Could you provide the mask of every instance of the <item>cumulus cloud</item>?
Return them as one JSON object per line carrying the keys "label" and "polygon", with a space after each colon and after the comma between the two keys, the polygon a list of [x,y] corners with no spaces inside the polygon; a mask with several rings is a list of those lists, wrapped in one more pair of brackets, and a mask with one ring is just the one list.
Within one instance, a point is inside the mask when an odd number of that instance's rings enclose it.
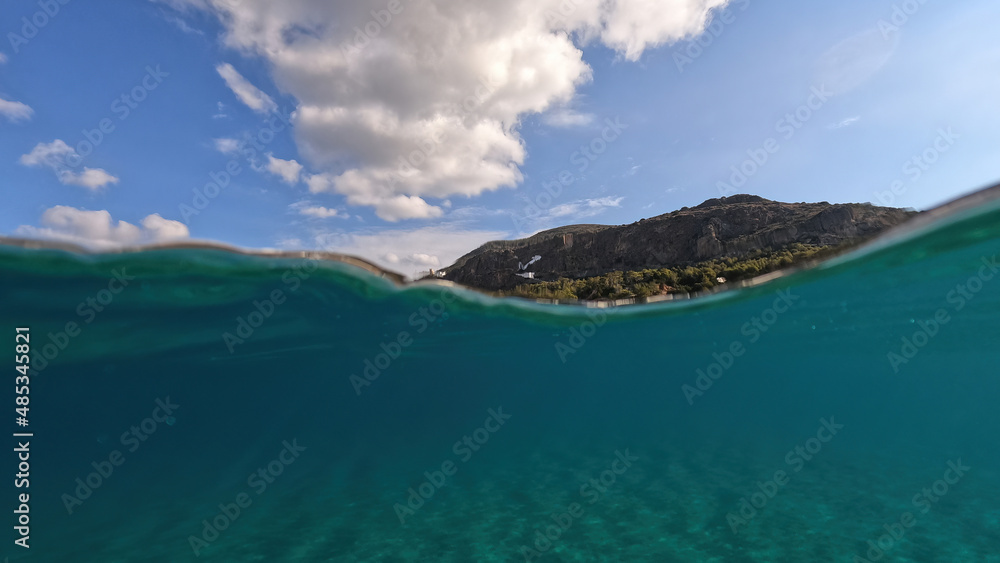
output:
{"label": "cumulus cloud", "polygon": [[276,110],[277,106],[272,98],[252,84],[245,78],[229,63],[224,63],[215,67],[218,73],[240,101],[256,112],[261,113],[269,113]]}
{"label": "cumulus cloud", "polygon": [[71,169],[71,164],[78,165],[82,160],[79,154],[62,140],[57,139],[50,143],[38,143],[31,152],[20,157],[21,164],[33,167],[43,166],[52,169],[61,183],[65,185],[74,185],[83,187],[93,190],[97,190],[109,184],[116,183],[120,180],[103,169],[84,167],[80,172],[76,172]]}
{"label": "cumulus cloud", "polygon": [[290,205],[289,207],[301,215],[318,219],[335,218],[345,218],[349,217],[349,213],[338,211],[340,210],[314,205],[308,201],[301,201]]}
{"label": "cumulus cloud", "polygon": [[376,210],[379,217],[391,222],[411,218],[431,218],[440,217],[443,213],[443,209],[429,204],[421,198],[416,196],[397,195],[389,198],[371,202],[376,206]]}
{"label": "cumulus cloud", "polygon": [[305,207],[299,210],[299,213],[303,215],[318,218],[330,218],[341,217],[346,218],[348,215],[337,210],[319,206],[312,206],[308,207]]}
{"label": "cumulus cloud", "polygon": [[[443,210],[439,207],[428,204],[425,200],[417,196],[395,195],[397,196],[366,193],[355,193],[348,196],[348,203],[355,205],[368,205],[374,207],[377,216],[386,221],[394,222],[404,219],[423,219],[439,217],[443,214]],[[333,174],[323,173],[309,176],[304,179],[311,193],[334,192],[336,178]]]}
{"label": "cumulus cloud", "polygon": [[145,217],[141,222],[143,229],[143,238],[151,242],[159,242],[189,238],[190,234],[186,225],[179,221],[165,219],[158,214],[154,213]]}
{"label": "cumulus cloud", "polygon": [[12,122],[24,121],[30,119],[35,111],[29,106],[23,103],[15,101],[11,101],[0,98],[0,115],[2,115]]}
{"label": "cumulus cloud", "polygon": [[118,183],[119,179],[102,169],[85,168],[78,173],[68,170],[63,170],[58,173],[59,181],[66,185],[74,185],[84,187],[92,190],[96,190],[108,184]]}
{"label": "cumulus cloud", "polygon": [[63,140],[57,139],[50,143],[38,143],[31,152],[20,157],[21,164],[28,166],[47,166],[51,168],[56,168],[60,166],[66,166],[65,159],[70,156],[76,154],[75,150],[70,147]]}
{"label": "cumulus cloud", "polygon": [[139,226],[123,221],[114,221],[107,210],[90,211],[67,206],[56,206],[46,210],[41,217],[41,227],[23,225],[15,231],[20,236],[64,241],[98,249],[105,249],[123,246],[162,242],[189,238],[189,230],[182,222],[165,219],[158,214],[151,214],[142,219]]}
{"label": "cumulus cloud", "polygon": [[[385,0],[342,2],[243,0],[239,2],[187,0],[187,6],[212,10],[224,25],[227,46],[265,58],[277,85],[299,101],[293,119],[300,152],[320,173],[309,184],[311,191],[343,194],[351,205],[373,206],[380,217],[390,220],[439,217],[442,209],[429,201],[457,195],[473,196],[521,183],[526,151],[518,129],[523,116],[567,106],[579,86],[591,80],[591,68],[583,61],[582,45],[599,41],[629,60],[638,60],[646,49],[701,34],[712,10],[723,7],[728,0],[512,0],[504,3],[485,0],[410,0],[398,4],[403,12],[389,14]],[[229,65],[220,65],[234,91],[244,91],[248,85]],[[555,123],[580,122],[580,116],[554,114]],[[260,92],[243,101],[263,108]]]}
{"label": "cumulus cloud", "polygon": [[266,167],[268,171],[282,178],[284,182],[294,185],[298,182],[303,168],[301,164],[294,160],[285,160],[274,157],[271,153],[267,154],[268,160]]}

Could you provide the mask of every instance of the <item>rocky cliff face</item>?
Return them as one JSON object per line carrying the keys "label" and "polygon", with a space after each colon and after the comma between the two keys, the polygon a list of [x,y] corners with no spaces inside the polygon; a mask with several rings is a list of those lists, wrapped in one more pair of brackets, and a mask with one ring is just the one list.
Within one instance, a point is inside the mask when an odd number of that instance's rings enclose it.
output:
{"label": "rocky cliff face", "polygon": [[[445,278],[469,286],[490,290],[510,289],[528,281],[523,275],[530,271],[536,280],[554,280],[561,277],[576,278],[600,275],[611,271],[682,266],[722,257],[739,257],[756,250],[782,248],[793,243],[827,246],[870,237],[911,217],[915,212],[866,204],[780,203],[749,195],[737,195],[726,198],[711,199],[699,205],[623,226],[575,225],[544,231],[526,239],[490,242],[464,256],[446,270]],[[536,256],[542,257],[526,268],[520,268]]]}

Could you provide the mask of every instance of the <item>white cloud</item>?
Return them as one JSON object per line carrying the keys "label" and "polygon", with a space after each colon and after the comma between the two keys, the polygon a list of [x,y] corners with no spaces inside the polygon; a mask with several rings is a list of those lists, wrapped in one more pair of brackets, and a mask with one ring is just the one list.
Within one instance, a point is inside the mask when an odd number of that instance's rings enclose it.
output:
{"label": "white cloud", "polygon": [[212,119],[223,119],[230,117],[225,112],[226,106],[223,102],[219,101],[217,104],[217,112],[212,115]]}
{"label": "white cloud", "polygon": [[310,207],[305,207],[299,210],[300,214],[312,217],[321,218],[333,218],[338,217],[345,218],[350,216],[335,209],[332,209],[320,206],[312,206]]}
{"label": "white cloud", "polygon": [[151,242],[158,242],[183,239],[191,237],[189,231],[186,225],[179,221],[165,219],[158,214],[154,213],[145,217],[141,222],[144,232],[144,237]]}
{"label": "white cloud", "polygon": [[245,78],[229,63],[218,64],[216,68],[219,75],[223,78],[227,85],[242,102],[256,112],[261,113],[269,113],[275,111],[277,107],[276,103],[265,93],[252,84]]}
{"label": "white cloud", "polygon": [[10,101],[0,98],[0,115],[2,115],[12,122],[24,121],[30,119],[35,111],[29,106],[23,103],[15,101]]}
{"label": "white cloud", "polygon": [[592,114],[579,113],[566,108],[559,108],[545,114],[543,121],[548,125],[555,127],[578,127],[591,124],[596,117]]}
{"label": "white cloud", "polygon": [[0,53],[0,64],[6,63],[8,59],[6,55],[4,53]]}
{"label": "white cloud", "polygon": [[74,172],[71,168],[70,164],[78,165],[82,159],[75,150],[58,138],[50,143],[38,143],[31,152],[20,157],[21,164],[34,167],[44,166],[53,170],[62,184],[81,186],[93,190],[97,190],[109,184],[117,183],[120,179],[101,169],[83,167],[82,172]]}
{"label": "white cloud", "polygon": [[108,184],[118,183],[120,179],[101,169],[96,169],[84,167],[82,171],[78,173],[68,170],[62,170],[58,172],[58,177],[61,183],[68,185],[74,185],[84,187],[92,190],[96,190]]}
{"label": "white cloud", "polygon": [[46,210],[41,217],[41,227],[23,225],[16,230],[16,234],[26,237],[59,240],[99,249],[184,239],[189,238],[189,231],[182,222],[164,219],[158,214],[147,215],[141,222],[141,227],[124,221],[114,221],[107,210],[92,211],[66,206],[56,206]]}
{"label": "white cloud", "polygon": [[309,201],[301,201],[290,205],[289,207],[301,215],[309,217],[321,219],[332,218],[349,218],[349,214],[338,210],[321,206],[312,205]]}
{"label": "white cloud", "polygon": [[187,34],[204,35],[204,32],[198,29],[192,28],[184,19],[174,16],[165,16],[166,20],[174,25],[181,31]]}
{"label": "white cloud", "polygon": [[[585,28],[585,32],[598,33],[602,43],[623,54],[626,60],[637,61],[645,49],[656,47],[699,34],[703,31],[713,9],[725,7],[729,0],[619,0],[615,2],[581,2],[582,5],[596,4],[596,11],[601,19],[597,29]],[[558,6],[561,2],[552,2]]]}
{"label": "white cloud", "polygon": [[574,219],[580,219],[595,216],[601,213],[609,207],[619,207],[623,197],[605,197],[603,198],[581,200],[558,205],[551,208],[546,215],[548,219],[564,217],[570,217]]}
{"label": "white cloud", "polygon": [[440,208],[426,203],[422,198],[415,196],[399,195],[375,201],[370,204],[375,206],[376,214],[382,219],[393,222],[403,219],[416,218],[432,218],[439,217],[444,213]]}
{"label": "white cloud", "polygon": [[214,141],[215,149],[224,154],[234,154],[239,151],[240,143],[237,139],[229,138],[216,138]]}
{"label": "white cloud", "polygon": [[[422,219],[440,217],[444,211],[439,207],[428,204],[424,199],[416,196],[371,194],[359,192],[348,195],[347,202],[354,205],[366,205],[374,207],[377,216],[386,221],[394,222],[405,219]],[[306,183],[311,193],[333,192],[336,179],[332,174],[323,173],[305,177]]]}
{"label": "white cloud", "polygon": [[851,126],[852,125],[860,120],[860,116],[855,116],[853,117],[847,118],[839,122],[828,125],[827,128],[831,130],[839,129]]}
{"label": "white cloud", "polygon": [[438,268],[442,265],[438,257],[422,253],[414,253],[409,256],[409,258],[414,264],[414,265],[432,268]]}
{"label": "white cloud", "polygon": [[303,168],[301,164],[294,160],[284,160],[273,156],[272,154],[267,153],[268,161],[266,168],[268,171],[282,178],[284,182],[294,185],[298,182]]}
{"label": "white cloud", "polygon": [[349,233],[323,232],[315,234],[314,241],[318,249],[362,257],[382,267],[410,276],[422,270],[449,266],[458,258],[486,242],[503,238],[507,233],[495,231],[477,230],[467,230],[456,224],[413,229],[385,230]]}
{"label": "white cloud", "polygon": [[[567,107],[579,86],[591,80],[591,68],[583,61],[582,45],[596,41],[614,49],[627,60],[637,60],[646,49],[701,34],[712,9],[724,6],[728,0],[507,0],[407,0],[386,26],[376,23],[371,12],[384,13],[386,0],[340,2],[245,0],[238,2],[187,0],[186,6],[214,11],[226,29],[224,40],[229,47],[265,58],[278,87],[299,100],[293,120],[300,155],[319,172],[309,183],[311,191],[343,194],[351,205],[373,206],[380,217],[390,220],[439,217],[442,210],[427,201],[459,195],[472,196],[521,183],[526,149],[517,127],[525,115]],[[219,65],[232,89],[252,108],[270,106],[230,65]],[[555,112],[553,120],[567,124],[581,121],[583,117]],[[358,27],[379,29],[355,45]]]}
{"label": "white cloud", "polygon": [[38,166],[42,165],[54,168],[61,166],[65,166],[65,158],[76,155],[76,151],[59,138],[50,143],[38,143],[31,152],[20,157],[21,164],[28,166]]}

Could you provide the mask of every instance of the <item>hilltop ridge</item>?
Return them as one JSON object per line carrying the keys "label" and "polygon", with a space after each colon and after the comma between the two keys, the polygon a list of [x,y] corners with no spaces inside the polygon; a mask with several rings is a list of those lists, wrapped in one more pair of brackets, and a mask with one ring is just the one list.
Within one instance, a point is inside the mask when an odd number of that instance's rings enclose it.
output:
{"label": "hilltop ridge", "polygon": [[[780,250],[795,244],[830,247],[867,239],[912,217],[916,212],[902,209],[876,206],[868,203],[831,204],[827,202],[809,203],[783,203],[748,194],[708,199],[695,207],[682,209],[619,226],[589,224],[569,225],[543,231],[523,239],[491,241],[466,254],[445,270],[444,278],[473,287],[493,291],[508,290],[533,280],[550,281],[562,278],[577,279],[614,272],[684,266],[717,259],[747,256],[755,252]],[[524,264],[533,260],[527,269]]]}

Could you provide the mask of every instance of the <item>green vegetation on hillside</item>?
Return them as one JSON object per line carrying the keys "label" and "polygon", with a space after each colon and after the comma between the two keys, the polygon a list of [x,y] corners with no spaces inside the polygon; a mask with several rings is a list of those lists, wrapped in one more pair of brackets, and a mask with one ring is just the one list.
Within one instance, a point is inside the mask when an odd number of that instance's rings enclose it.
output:
{"label": "green vegetation on hillside", "polygon": [[716,279],[721,277],[729,282],[747,279],[805,261],[829,257],[843,250],[843,246],[827,247],[795,243],[781,250],[767,250],[757,251],[740,258],[726,258],[699,263],[693,266],[621,272],[617,271],[599,276],[581,279],[562,278],[552,281],[523,284],[510,291],[501,291],[499,295],[531,298],[584,300],[607,299],[640,298],[671,293],[690,293],[710,288],[720,284]]}

